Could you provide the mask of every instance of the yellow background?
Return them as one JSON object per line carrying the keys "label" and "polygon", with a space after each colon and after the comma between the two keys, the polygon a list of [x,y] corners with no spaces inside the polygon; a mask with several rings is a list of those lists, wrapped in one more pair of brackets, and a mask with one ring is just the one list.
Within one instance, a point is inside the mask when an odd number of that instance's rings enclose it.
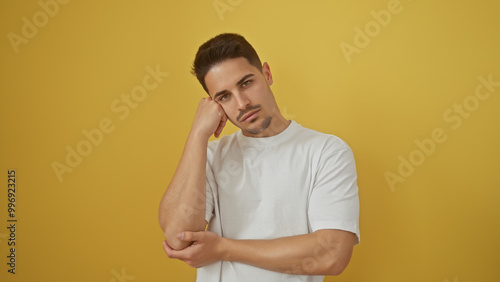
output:
{"label": "yellow background", "polygon": [[[0,221],[0,281],[119,281],[115,274],[125,273],[128,281],[195,281],[195,270],[180,262],[167,259],[161,245],[163,235],[157,223],[158,203],[177,165],[198,101],[206,95],[189,70],[198,46],[220,32],[237,32],[245,36],[270,65],[275,81],[272,89],[285,116],[313,129],[337,135],[347,141],[355,153],[359,178],[361,210],[361,244],[356,246],[351,263],[340,277],[328,277],[324,281],[498,281],[500,256],[499,156],[500,86],[478,105],[456,129],[442,116],[456,105],[471,100],[481,75],[500,82],[500,1],[401,1],[398,12],[377,32],[372,11],[387,10],[393,1],[277,1],[219,0],[233,9],[217,13],[212,1],[73,1],[59,5],[59,10],[26,42],[14,47],[7,34],[23,35],[23,16],[32,23],[34,14],[43,10],[37,1],[5,1],[0,1],[0,154]],[[115,127],[71,172],[64,173],[60,183],[52,167],[54,161],[65,165],[66,145],[75,148],[85,137],[81,131],[96,129],[102,119],[109,119]],[[431,138],[434,128],[441,128],[447,136],[411,175],[391,187],[383,174],[389,172],[397,174],[401,156],[406,159],[418,148],[415,141]],[[17,169],[17,275],[7,274],[7,170]],[[113,102],[142,84],[148,66],[154,67],[170,74],[124,119],[110,108]],[[368,44],[346,58],[340,47],[342,42],[355,47],[356,28],[364,30],[367,25],[374,28]],[[233,133],[236,129],[228,125],[223,134]]]}

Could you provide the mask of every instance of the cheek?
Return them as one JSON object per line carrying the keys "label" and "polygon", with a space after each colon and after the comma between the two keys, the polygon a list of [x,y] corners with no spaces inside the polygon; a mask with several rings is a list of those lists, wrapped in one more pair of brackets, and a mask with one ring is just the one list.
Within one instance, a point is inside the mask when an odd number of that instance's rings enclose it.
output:
{"label": "cheek", "polygon": [[235,115],[235,111],[232,109],[233,108],[227,105],[223,105],[222,107],[225,113],[229,120],[235,120],[237,113]]}
{"label": "cheek", "polygon": [[269,89],[265,87],[262,87],[255,92],[254,98],[252,102],[255,104],[269,105],[270,103],[270,99],[272,95],[272,94],[269,93]]}

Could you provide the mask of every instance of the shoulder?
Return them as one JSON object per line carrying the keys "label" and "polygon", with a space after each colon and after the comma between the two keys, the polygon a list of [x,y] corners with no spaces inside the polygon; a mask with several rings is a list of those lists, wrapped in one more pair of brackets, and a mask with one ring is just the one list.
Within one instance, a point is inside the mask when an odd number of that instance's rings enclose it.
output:
{"label": "shoulder", "polygon": [[338,152],[346,150],[351,150],[347,143],[342,139],[334,134],[326,133],[304,127],[299,125],[300,126],[296,134],[296,141],[301,144],[302,142],[322,151],[324,153],[328,152],[331,153]]}
{"label": "shoulder", "polygon": [[234,145],[237,140],[237,132],[230,135],[226,135],[219,138],[221,139],[213,140],[208,142],[207,151],[209,157],[212,155],[216,154],[216,152],[224,152],[228,150],[232,145]]}

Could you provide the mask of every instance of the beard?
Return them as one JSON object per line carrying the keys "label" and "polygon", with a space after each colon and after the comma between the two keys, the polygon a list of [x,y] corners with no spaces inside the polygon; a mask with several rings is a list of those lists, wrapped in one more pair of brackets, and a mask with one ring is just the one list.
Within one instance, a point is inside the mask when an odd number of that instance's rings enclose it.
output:
{"label": "beard", "polygon": [[254,128],[242,129],[248,133],[255,135],[256,135],[267,129],[270,125],[272,120],[272,116],[268,116],[264,118],[264,119],[261,123],[257,128]]}

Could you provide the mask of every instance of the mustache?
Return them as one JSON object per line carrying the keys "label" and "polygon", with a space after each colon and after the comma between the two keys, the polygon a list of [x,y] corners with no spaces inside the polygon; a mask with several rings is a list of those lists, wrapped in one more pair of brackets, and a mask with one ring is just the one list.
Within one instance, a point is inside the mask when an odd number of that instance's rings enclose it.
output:
{"label": "mustache", "polygon": [[253,105],[253,106],[251,105],[247,106],[245,110],[241,110],[239,115],[237,116],[236,120],[239,121],[240,121],[241,118],[246,114],[251,111],[256,110],[254,109],[258,109],[262,106],[259,104],[257,105]]}

